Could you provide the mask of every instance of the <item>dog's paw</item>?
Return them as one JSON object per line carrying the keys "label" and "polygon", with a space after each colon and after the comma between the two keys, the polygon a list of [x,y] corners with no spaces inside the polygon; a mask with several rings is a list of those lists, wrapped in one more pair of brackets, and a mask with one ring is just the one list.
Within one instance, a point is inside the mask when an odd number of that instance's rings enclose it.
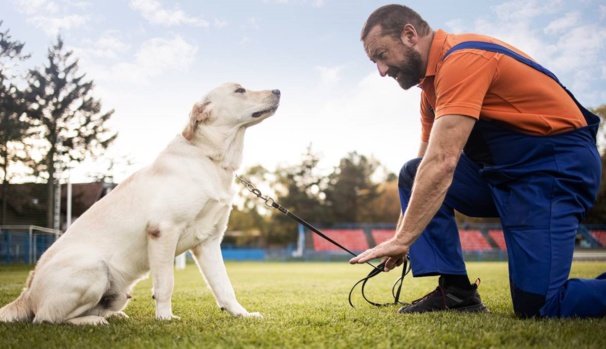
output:
{"label": "dog's paw", "polygon": [[119,311],[114,313],[110,316],[114,317],[126,319],[130,318],[129,317],[127,314],[121,311]]}
{"label": "dog's paw", "polygon": [[157,314],[156,319],[164,321],[178,320],[182,319],[178,316],[174,316],[176,315],[168,314],[170,315],[158,315]]}
{"label": "dog's paw", "polygon": [[242,317],[251,318],[263,318],[263,316],[258,312],[252,312],[248,313],[248,312],[241,315]]}

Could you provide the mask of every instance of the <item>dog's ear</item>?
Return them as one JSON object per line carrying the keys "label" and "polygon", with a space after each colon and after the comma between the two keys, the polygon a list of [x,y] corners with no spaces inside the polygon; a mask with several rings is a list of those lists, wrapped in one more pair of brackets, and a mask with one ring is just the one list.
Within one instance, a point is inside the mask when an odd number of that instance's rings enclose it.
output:
{"label": "dog's ear", "polygon": [[196,128],[198,123],[203,122],[210,118],[211,111],[212,105],[210,101],[201,101],[195,103],[190,113],[189,120],[188,124],[182,133],[183,137],[190,141],[192,140]]}

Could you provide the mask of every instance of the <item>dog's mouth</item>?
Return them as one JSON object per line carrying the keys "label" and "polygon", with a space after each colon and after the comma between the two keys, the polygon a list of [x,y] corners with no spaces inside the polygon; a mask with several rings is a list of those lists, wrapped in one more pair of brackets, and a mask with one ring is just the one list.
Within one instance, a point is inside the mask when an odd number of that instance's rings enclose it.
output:
{"label": "dog's mouth", "polygon": [[252,115],[253,118],[257,118],[267,113],[272,114],[277,110],[278,106],[278,105],[275,106],[261,111],[255,112]]}

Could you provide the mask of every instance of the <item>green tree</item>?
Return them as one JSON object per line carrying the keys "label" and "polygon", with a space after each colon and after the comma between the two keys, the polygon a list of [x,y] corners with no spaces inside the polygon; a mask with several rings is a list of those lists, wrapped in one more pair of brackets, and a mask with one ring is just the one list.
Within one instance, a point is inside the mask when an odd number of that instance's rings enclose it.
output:
{"label": "green tree", "polygon": [[[15,81],[18,76],[14,69],[16,63],[26,60],[30,56],[23,53],[24,43],[12,39],[8,29],[5,31],[0,31],[0,170],[2,173],[2,206],[0,224],[5,224],[6,210],[7,206],[7,189],[11,176],[9,170],[10,164],[20,161],[19,152],[20,145],[27,132],[29,125],[24,117],[25,107],[23,92],[17,85]],[[0,20],[0,28],[3,22]]]}
{"label": "green tree", "polygon": [[[603,145],[602,143],[600,149],[602,149],[601,155],[602,171],[601,184],[594,207],[590,211],[583,223],[594,224],[604,224],[606,220],[606,153],[603,149]],[[606,139],[606,134],[604,125],[606,121],[606,104],[591,110],[591,111],[600,117],[602,122],[601,122],[598,136],[598,140],[602,142]]]}
{"label": "green tree", "polygon": [[[331,210],[331,215],[330,217],[332,222],[353,223],[364,223],[377,222],[378,217],[374,217],[372,208],[373,202],[380,196],[379,184],[374,182],[372,178],[380,167],[380,163],[373,158],[369,158],[356,152],[352,152],[346,157],[340,160],[339,166],[335,170],[329,177],[329,181],[328,186],[325,191],[326,195],[326,204]],[[384,178],[376,181],[379,182],[384,182]]]}
{"label": "green tree", "polygon": [[[239,193],[231,213],[228,225],[228,231],[223,242],[239,245],[265,245],[267,241],[268,222],[269,212],[262,199],[254,195],[244,183],[236,178],[236,185],[239,189]],[[272,195],[264,188],[268,187],[270,172],[266,170],[263,166],[257,165],[246,170],[240,177],[252,184],[256,188],[262,191],[262,195]]]}
{"label": "green tree", "polygon": [[85,79],[85,74],[78,74],[78,60],[72,57],[73,52],[65,49],[61,37],[57,37],[57,42],[48,49],[47,64],[41,69],[30,70],[30,87],[27,93],[27,99],[30,104],[29,114],[35,123],[39,137],[35,140],[37,153],[41,154],[41,160],[28,163],[37,176],[47,179],[48,199],[48,227],[52,226],[54,205],[52,200],[56,178],[56,171],[62,171],[86,159],[95,159],[100,157],[117,136],[106,124],[113,114],[113,110],[103,113],[101,102],[92,96],[94,83]]}
{"label": "green tree", "polygon": [[[292,166],[278,168],[275,174],[276,178],[273,186],[276,193],[276,202],[311,224],[328,224],[328,213],[323,200],[324,195],[323,190],[326,184],[327,177],[321,173],[318,164],[320,160],[319,156],[312,152],[310,145],[303,157],[301,164]],[[272,210],[270,222],[267,232],[269,244],[282,244],[295,242],[297,238],[297,222],[276,210]]]}

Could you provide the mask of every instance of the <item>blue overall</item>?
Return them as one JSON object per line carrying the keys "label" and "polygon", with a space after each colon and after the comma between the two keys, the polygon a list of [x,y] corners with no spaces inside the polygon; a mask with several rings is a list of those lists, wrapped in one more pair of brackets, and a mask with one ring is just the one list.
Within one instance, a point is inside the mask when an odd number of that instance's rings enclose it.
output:
{"label": "blue overall", "polygon": [[[454,209],[470,217],[500,217],[507,247],[511,294],[515,313],[521,317],[606,317],[606,272],[595,279],[568,279],[579,223],[594,203],[601,179],[601,161],[596,145],[596,134],[600,119],[580,105],[571,93],[567,91],[579,107],[586,119],[588,126],[560,134],[548,136],[531,136],[507,129],[481,119],[477,121],[458,163],[451,186],[440,209],[421,235],[410,248],[410,257],[414,277],[445,274],[462,275],[467,274],[454,215]],[[465,42],[454,47],[445,55],[444,59],[456,49],[475,48],[506,54],[545,73],[559,82],[553,74],[537,64],[502,46],[481,42]],[[399,179],[400,198],[403,212],[407,209],[414,177],[421,158],[408,161],[402,168]]]}

